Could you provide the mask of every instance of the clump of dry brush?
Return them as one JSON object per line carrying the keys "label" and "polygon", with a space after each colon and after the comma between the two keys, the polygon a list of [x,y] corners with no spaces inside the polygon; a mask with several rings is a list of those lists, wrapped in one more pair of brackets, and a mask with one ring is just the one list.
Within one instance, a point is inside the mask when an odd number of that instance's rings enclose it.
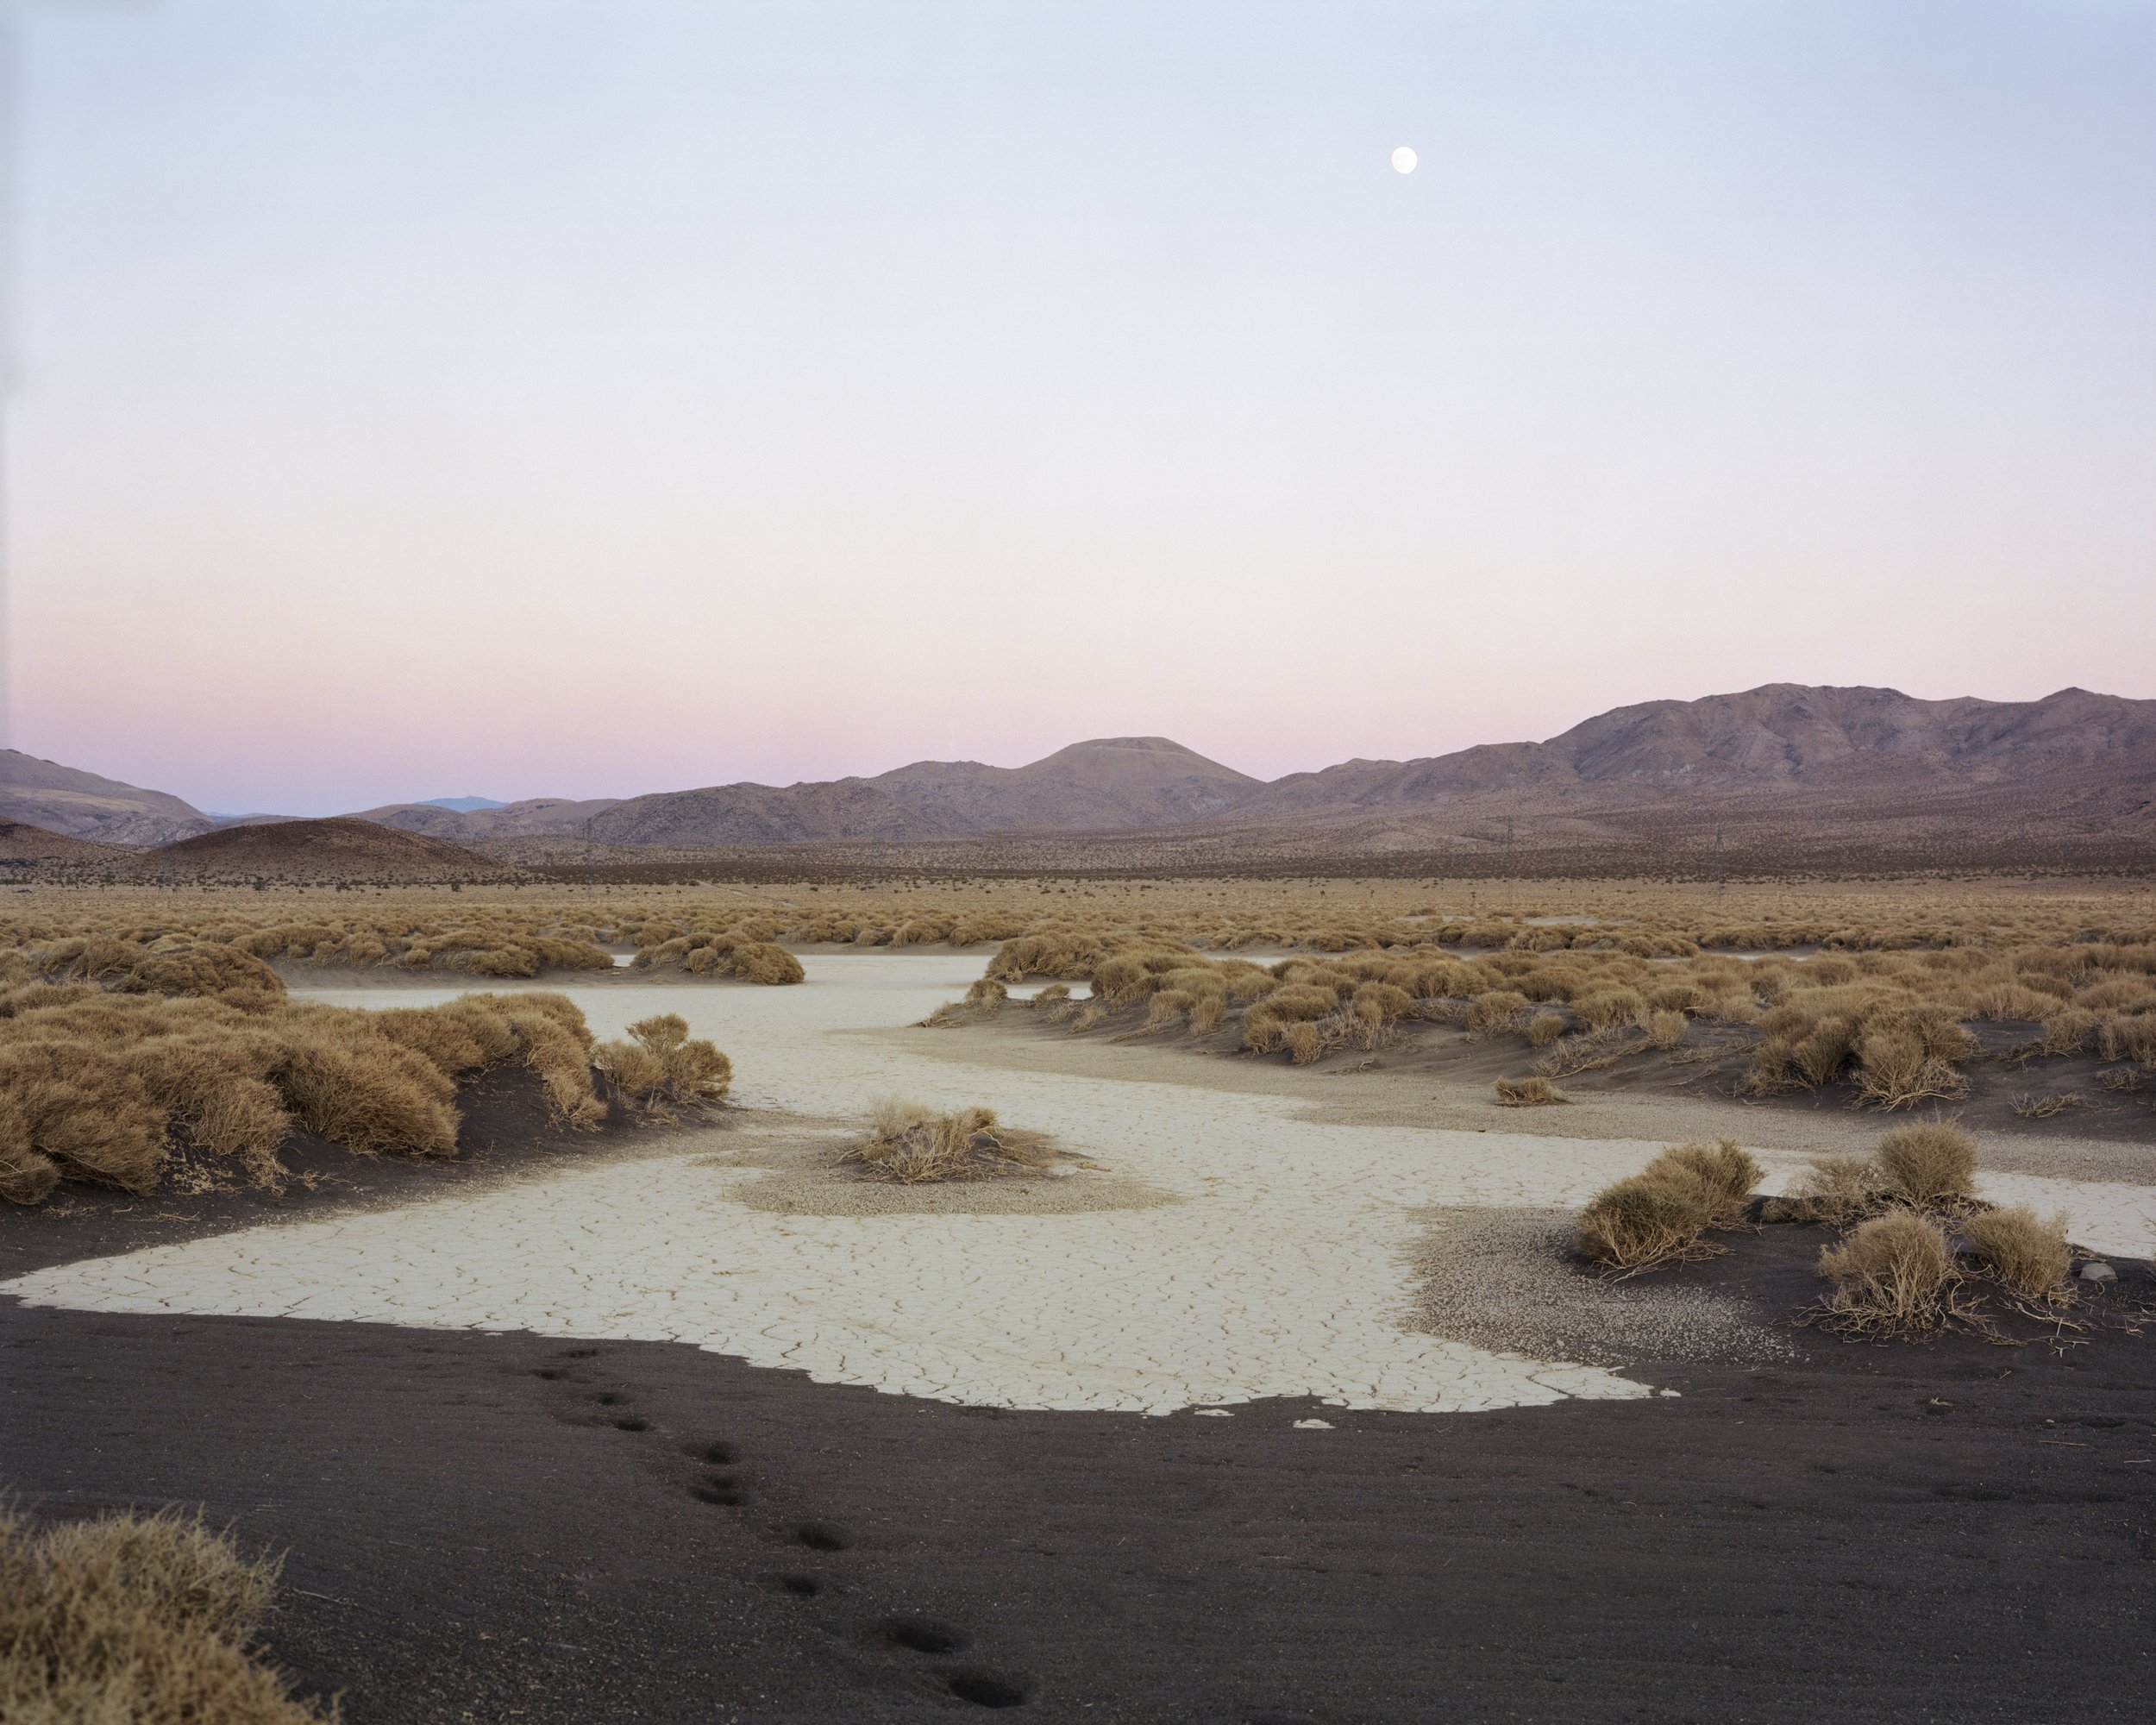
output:
{"label": "clump of dry brush", "polygon": [[1763,1171],[1756,1159],[1731,1139],[1714,1144],[1689,1143],[1665,1148],[1639,1174],[1617,1182],[1595,1195],[1580,1214],[1575,1243],[1582,1256],[1623,1276],[1722,1250],[1707,1240],[1708,1231],[1737,1226]]}
{"label": "clump of dry brush", "polygon": [[1763,1220],[1821,1222],[1846,1230],[1840,1241],[1822,1250],[1819,1266],[1830,1288],[1818,1317],[1833,1327],[1855,1333],[1923,1334],[1952,1324],[1986,1328],[1973,1284],[1988,1281],[2021,1305],[2068,1306],[2075,1298],[2069,1276],[2073,1259],[2064,1215],[2042,1218],[2026,1206],[1992,1208],[1976,1196],[1977,1145],[1960,1126],[1937,1119],[1885,1133],[1871,1157],[1819,1157],[1793,1182],[1789,1194],[1762,1207]]}
{"label": "clump of dry brush", "polygon": [[[1975,1196],[1976,1145],[1957,1125],[1933,1120],[1885,1133],[1872,1155],[1816,1157],[1783,1195],[1758,1206],[1760,1221],[1814,1223],[1839,1229],[1839,1238],[1821,1250],[1818,1268],[1829,1287],[1821,1305],[1805,1320],[1858,1334],[1921,1335],[1951,1325],[1985,1328],[1973,1284],[1988,1281],[2017,1302],[2063,1306],[2074,1298],[2067,1277],[2073,1259],[2063,1217],[2041,1218],[2025,1207],[1993,1208]],[[1760,1172],[1755,1159],[1727,1140],[1718,1146],[1685,1145],[1664,1151],[1645,1170],[1597,1194],[1581,1214],[1576,1244],[1583,1257],[1624,1274],[1711,1252],[1707,1233],[1742,1223]]]}
{"label": "clump of dry brush", "polygon": [[1514,1038],[1540,1052],[1534,1075],[1549,1080],[1610,1066],[1626,1055],[1749,1054],[1744,1090],[1760,1095],[1846,1082],[1857,1104],[1891,1111],[1967,1093],[1965,1066],[1982,1052],[1970,1022],[2013,1025],[2022,1057],[2081,1052],[2128,1064],[2156,1059],[2156,943],[2088,940],[2065,946],[1873,950],[1811,957],[1643,956],[1620,947],[1549,946],[1530,928],[1495,952],[1452,953],[1427,940],[1386,950],[1289,958],[1264,966],[1152,936],[1044,932],[1006,943],[987,973],[1006,984],[1044,974],[1092,982],[1091,1010],[1072,1016],[1080,1029],[1108,1022],[1128,1034],[1207,1036],[1233,1024],[1246,1052],[1307,1063],[1341,1049],[1374,1049],[1407,1021],[1449,1026],[1476,1038]]}
{"label": "clump of dry brush", "polygon": [[0,1509],[0,1719],[31,1725],[306,1725],[336,1715],[293,1698],[285,1680],[258,1658],[254,1643],[274,1596],[279,1565],[250,1559],[197,1521],[172,1515],[124,1515],[37,1530],[9,1509]]}
{"label": "clump of dry brush", "polygon": [[627,1038],[599,1044],[592,1052],[592,1063],[630,1107],[650,1118],[674,1118],[676,1109],[707,1107],[724,1101],[730,1086],[732,1070],[729,1058],[710,1040],[689,1038],[687,1023],[676,1013],[651,1016],[627,1026]]}
{"label": "clump of dry brush", "polygon": [[274,973],[252,956],[216,944],[122,951],[88,948],[71,954],[58,973],[75,981],[22,981],[23,962],[0,968],[0,1199],[35,1204],[66,1179],[147,1193],[172,1182],[201,1189],[240,1181],[275,1191],[287,1182],[278,1149],[298,1129],[361,1154],[453,1156],[461,1120],[454,1102],[458,1083],[487,1069],[514,1063],[534,1071],[550,1111],[570,1127],[594,1126],[605,1111],[592,1090],[590,1033],[574,1004],[556,994],[467,994],[431,1007],[362,1011],[290,1000]]}
{"label": "clump of dry brush", "polygon": [[1057,1161],[1045,1134],[1001,1126],[993,1109],[977,1107],[940,1113],[921,1105],[893,1099],[879,1106],[868,1132],[846,1154],[843,1161],[858,1166],[868,1177],[910,1184],[987,1179],[1044,1171]]}

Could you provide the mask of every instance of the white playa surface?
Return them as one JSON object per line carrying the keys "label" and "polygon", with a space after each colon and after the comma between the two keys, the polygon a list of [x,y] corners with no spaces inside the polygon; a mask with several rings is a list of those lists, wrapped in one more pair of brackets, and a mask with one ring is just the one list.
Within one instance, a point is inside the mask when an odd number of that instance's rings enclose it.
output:
{"label": "white playa surface", "polygon": [[[0,1286],[31,1303],[119,1312],[280,1316],[685,1342],[817,1379],[976,1405],[1163,1413],[1273,1396],[1314,1396],[1341,1408],[1449,1412],[1655,1392],[1604,1369],[1500,1354],[1410,1331],[1413,1212],[1429,1206],[1572,1206],[1652,1156],[1658,1143],[1313,1123],[1304,1103],[1275,1096],[983,1066],[929,1056],[911,1025],[980,975],[982,958],[948,955],[812,955],[803,987],[567,986],[602,1038],[653,1012],[677,1012],[733,1057],[741,1101],[822,1117],[858,1115],[893,1094],[944,1107],[981,1103],[1183,1200],[1161,1208],[1047,1214],[779,1214],[736,1200],[763,1171],[710,1154],[742,1136],[713,1133],[677,1155],[620,1160],[405,1206],[273,1226],[48,1270]],[[2145,1254],[2156,1219],[2156,1189],[2006,1175],[1986,1185],[1995,1197],[2068,1212],[2075,1237],[2098,1250]],[[372,1008],[438,1000],[452,990],[436,987],[304,991],[307,998]],[[1778,1184],[1801,1159],[1763,1151]]]}

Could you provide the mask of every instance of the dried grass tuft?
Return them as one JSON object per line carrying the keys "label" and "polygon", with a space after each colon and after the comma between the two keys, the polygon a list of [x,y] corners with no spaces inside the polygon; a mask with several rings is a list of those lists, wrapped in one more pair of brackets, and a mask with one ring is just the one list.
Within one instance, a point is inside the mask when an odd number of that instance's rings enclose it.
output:
{"label": "dried grass tuft", "polygon": [[1498,1106],[1525,1107],[1570,1104],[1570,1100],[1545,1077],[1532,1076],[1522,1079],[1501,1079],[1495,1082],[1496,1100]]}
{"label": "dried grass tuft", "polygon": [[228,1540],[177,1515],[122,1515],[35,1531],[9,1510],[0,1509],[0,1718],[26,1725],[306,1725],[336,1715],[293,1698],[283,1678],[255,1659],[252,1643],[273,1598],[278,1565],[244,1559]]}
{"label": "dried grass tuft", "polygon": [[592,1051],[592,1061],[628,1105],[650,1118],[672,1119],[677,1109],[711,1107],[723,1101],[730,1088],[732,1072],[730,1058],[709,1040],[689,1038],[687,1023],[678,1014],[667,1013],[648,1018],[627,1026],[628,1039],[603,1043]]}
{"label": "dried grass tuft", "polygon": [[1864,1333],[1916,1334],[1934,1331],[1959,1315],[1952,1293],[1959,1278],[1952,1249],[1939,1222],[1909,1209],[1896,1208],[1861,1223],[1839,1244],[1822,1249],[1818,1268],[1831,1285],[1826,1305],[1827,1320],[1834,1327]]}
{"label": "dried grass tuft", "polygon": [[1640,1173],[1603,1189],[1582,1210],[1575,1243],[1581,1255],[1626,1275],[1717,1251],[1703,1239],[1709,1228],[1735,1225],[1762,1173],[1757,1160],[1730,1139],[1712,1145],[1693,1143],[1670,1146],[1658,1155]]}
{"label": "dried grass tuft", "polygon": [[847,1152],[843,1161],[858,1164],[868,1177],[911,1184],[978,1180],[1037,1171],[1052,1165],[1056,1159],[1045,1134],[1002,1126],[993,1109],[978,1107],[940,1113],[918,1104],[892,1098],[878,1106],[867,1134]]}
{"label": "dried grass tuft", "polygon": [[1962,1229],[1970,1252],[1999,1283],[2017,1295],[2064,1304],[2073,1297],[2066,1280],[2072,1259],[2064,1214],[2042,1219],[2026,1205],[1990,1210],[1967,1219]]}
{"label": "dried grass tuft", "polygon": [[1968,1133],[1947,1121],[1935,1120],[1895,1128],[1882,1138],[1875,1153],[1882,1189],[1887,1195],[1921,1209],[1964,1205],[1973,1198],[1977,1148]]}

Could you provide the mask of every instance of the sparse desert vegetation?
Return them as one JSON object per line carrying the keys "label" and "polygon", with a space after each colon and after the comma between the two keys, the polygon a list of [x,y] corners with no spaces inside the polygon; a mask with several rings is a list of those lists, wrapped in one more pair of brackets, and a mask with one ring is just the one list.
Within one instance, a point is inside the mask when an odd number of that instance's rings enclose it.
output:
{"label": "sparse desert vegetation", "polygon": [[121,1515],[38,1528],[13,1509],[0,1509],[0,1719],[31,1725],[302,1725],[336,1716],[294,1698],[286,1682],[256,1655],[254,1642],[275,1596],[279,1565],[244,1556],[229,1540],[178,1514]]}
{"label": "sparse desert vegetation", "polygon": [[866,1133],[847,1153],[845,1160],[869,1177],[911,1184],[993,1178],[1045,1170],[1056,1162],[1045,1135],[1002,1126],[993,1110],[981,1106],[942,1113],[916,1103],[892,1099],[879,1106]]}
{"label": "sparse desert vegetation", "polygon": [[1872,1155],[1815,1157],[1783,1197],[1751,1201],[1761,1173],[1757,1161],[1734,1144],[1675,1145],[1657,1156],[1645,1169],[1596,1193],[1580,1214],[1575,1244],[1579,1256],[1607,1271],[1628,1274],[1716,1251],[1706,1238],[1710,1229],[1739,1227],[1750,1216],[1762,1222],[1819,1225],[1838,1231],[1817,1260],[1828,1292],[1811,1317],[1850,1334],[1921,1337],[1948,1325],[1987,1329],[1974,1283],[1988,1281],[2013,1298],[2063,1306],[2073,1299],[2067,1279],[2072,1259],[2064,1217],[2040,1218],[2025,1205],[1996,1208],[1976,1197],[1977,1146],[1966,1131],[1946,1120],[1903,1125],[1883,1134]]}
{"label": "sparse desert vegetation", "polygon": [[730,1073],[724,1056],[707,1042],[688,1038],[678,1018],[646,1020],[631,1042],[597,1051],[580,1011],[561,994],[466,994],[434,1005],[366,1011],[293,1000],[260,958],[221,942],[64,940],[30,954],[7,955],[0,994],[0,1198],[35,1204],[67,1180],[143,1193],[241,1185],[281,1191],[288,1176],[278,1149],[296,1131],[363,1155],[448,1157],[457,1151],[457,1087],[487,1070],[513,1064],[530,1070],[555,1120],[578,1129],[596,1126],[606,1111],[592,1083],[595,1061],[633,1105],[649,1112],[723,1096]]}

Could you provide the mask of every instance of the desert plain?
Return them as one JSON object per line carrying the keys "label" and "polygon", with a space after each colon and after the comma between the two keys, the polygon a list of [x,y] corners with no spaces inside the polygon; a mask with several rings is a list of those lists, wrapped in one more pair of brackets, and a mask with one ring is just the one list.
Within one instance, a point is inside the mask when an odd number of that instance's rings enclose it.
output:
{"label": "desert plain", "polygon": [[[622,883],[573,863],[498,881],[32,881],[1,903],[14,1095],[34,1050],[113,1038],[131,1051],[135,1135],[16,1157],[0,1249],[7,1401],[0,1473],[42,1515],[195,1509],[243,1551],[285,1554],[257,1657],[279,1675],[280,1719],[335,1705],[347,1721],[924,1718],[987,1708],[1053,1718],[1275,1720],[1990,1718],[2131,1716],[2149,1692],[2156,1528],[2156,907],[2134,878],[1599,881],[939,875]],[[1821,1264],[1878,1220],[1935,1233],[1947,1255],[1922,1296],[1885,1311]],[[1679,1154],[1736,1170],[1733,1192],[1641,1249],[1609,1202]],[[1923,1192],[1887,1146],[1914,1126],[1967,1146],[1974,1173]],[[2059,1261],[2018,1271],[1984,1231],[2003,1214],[2059,1242]],[[259,1082],[271,1126],[224,1121],[207,1099]],[[209,1084],[178,1049],[220,1049]]]}

